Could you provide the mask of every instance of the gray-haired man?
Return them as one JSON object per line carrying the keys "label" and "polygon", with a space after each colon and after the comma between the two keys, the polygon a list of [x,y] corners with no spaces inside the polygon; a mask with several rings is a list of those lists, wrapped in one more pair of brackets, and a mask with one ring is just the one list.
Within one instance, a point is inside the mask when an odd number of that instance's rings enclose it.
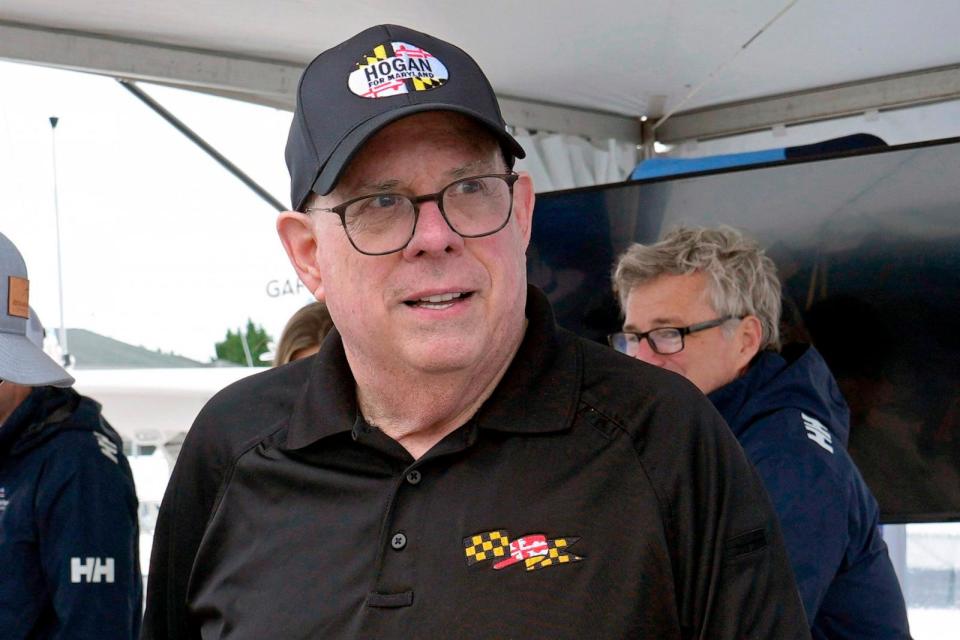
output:
{"label": "gray-haired man", "polygon": [[827,366],[813,346],[779,354],[780,285],[774,265],[757,243],[731,228],[676,228],[655,245],[633,245],[619,259],[612,278],[625,316],[623,332],[610,335],[611,345],[621,352],[685,376],[702,390],[720,411],[760,473],[777,510],[814,638],[847,639],[865,638],[888,639],[909,637],[904,601],[879,530],[877,504],[845,449],[849,430],[847,407]]}

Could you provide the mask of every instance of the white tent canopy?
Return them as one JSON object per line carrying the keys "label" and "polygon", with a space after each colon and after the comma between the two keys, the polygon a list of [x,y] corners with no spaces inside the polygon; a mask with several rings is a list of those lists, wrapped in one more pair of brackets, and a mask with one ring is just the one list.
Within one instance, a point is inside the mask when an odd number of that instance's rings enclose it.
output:
{"label": "white tent canopy", "polygon": [[480,62],[501,98],[508,123],[521,128],[580,135],[596,140],[641,141],[640,117],[649,115],[651,124],[664,114],[678,112],[656,131],[657,139],[668,142],[713,137],[852,114],[958,98],[960,94],[960,44],[954,31],[960,22],[960,4],[953,0],[923,0],[914,4],[895,0],[734,0],[729,2],[657,0],[641,3],[605,0],[585,4],[571,0],[525,3],[496,0],[482,3],[366,0],[347,4],[304,0],[170,0],[166,2],[7,0],[0,9],[0,58],[57,66],[135,79],[150,79],[289,108],[300,69],[317,53],[371,24],[394,22],[425,30],[461,45]]}

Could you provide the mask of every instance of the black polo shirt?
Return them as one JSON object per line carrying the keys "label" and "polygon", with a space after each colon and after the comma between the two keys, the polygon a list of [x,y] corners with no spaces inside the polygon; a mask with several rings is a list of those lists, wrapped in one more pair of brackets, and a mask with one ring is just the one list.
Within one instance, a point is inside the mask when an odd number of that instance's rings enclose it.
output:
{"label": "black polo shirt", "polygon": [[163,502],[155,535],[144,638],[712,638],[809,638],[809,634],[778,529],[762,487],[732,435],[705,398],[683,378],[643,364],[556,328],[546,300],[533,288],[528,297],[526,338],[501,384],[473,418],[416,461],[398,443],[364,421],[357,408],[354,384],[338,334],[330,334],[319,356],[240,381],[210,400],[188,435]]}

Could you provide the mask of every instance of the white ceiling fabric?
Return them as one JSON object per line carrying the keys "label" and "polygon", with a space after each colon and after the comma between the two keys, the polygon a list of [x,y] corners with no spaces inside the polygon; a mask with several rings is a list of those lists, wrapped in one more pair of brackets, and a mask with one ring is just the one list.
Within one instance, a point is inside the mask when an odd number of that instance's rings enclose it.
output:
{"label": "white ceiling fabric", "polygon": [[[322,50],[375,23],[398,22],[451,40],[472,54],[489,75],[498,94],[635,116],[673,107],[789,3],[785,0],[649,0],[645,2],[552,0],[537,3],[409,0],[399,3],[380,0],[359,0],[349,3],[308,0],[172,0],[161,2],[100,0],[5,0],[0,7],[0,20],[74,30],[303,64]],[[801,0],[683,108],[687,109],[958,63],[960,42],[955,27],[960,23],[960,4],[954,0],[922,0],[913,4],[895,0]]]}

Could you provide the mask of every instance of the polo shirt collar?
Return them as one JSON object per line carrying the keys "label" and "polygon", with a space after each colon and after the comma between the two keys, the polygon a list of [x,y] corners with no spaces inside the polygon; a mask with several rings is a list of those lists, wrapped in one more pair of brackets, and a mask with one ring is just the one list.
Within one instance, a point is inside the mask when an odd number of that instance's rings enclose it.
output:
{"label": "polo shirt collar", "polygon": [[[565,430],[571,426],[578,406],[582,374],[581,354],[574,337],[558,330],[548,301],[542,292],[530,285],[527,292],[526,315],[528,323],[524,338],[510,366],[494,392],[473,418],[479,428],[514,433],[545,433]],[[310,369],[309,379],[293,410],[287,433],[286,448],[291,450],[305,447],[323,438],[340,433],[350,432],[361,418],[357,405],[355,382],[345,355],[341,338],[334,328],[325,340]]]}
{"label": "polo shirt collar", "polygon": [[360,414],[357,406],[355,382],[346,359],[341,337],[334,327],[325,339],[309,370],[309,377],[293,409],[288,427],[285,448],[292,450],[303,448],[323,438],[340,433],[352,431]]}
{"label": "polo shirt collar", "polygon": [[558,330],[547,297],[538,289],[529,285],[525,312],[528,320],[525,336],[510,366],[494,392],[477,413],[476,420],[480,428],[515,433],[547,433],[565,430],[572,425],[579,402],[582,374],[581,354],[575,338],[570,334]]}

